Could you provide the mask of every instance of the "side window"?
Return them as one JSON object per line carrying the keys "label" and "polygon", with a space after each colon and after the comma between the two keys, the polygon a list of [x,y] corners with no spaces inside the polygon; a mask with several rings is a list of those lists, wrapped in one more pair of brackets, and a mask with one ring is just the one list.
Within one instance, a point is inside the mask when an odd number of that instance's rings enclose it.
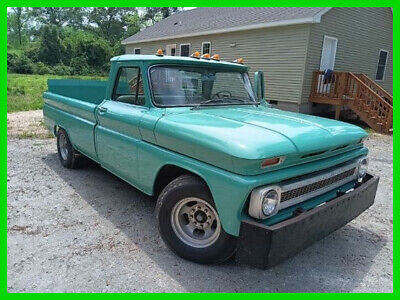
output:
{"label": "side window", "polygon": [[145,101],[143,89],[143,84],[142,79],[140,75],[140,69],[135,67],[123,67],[119,69],[119,70],[116,82],[115,83],[112,99],[116,101],[137,105],[144,105]]}
{"label": "side window", "polygon": [[378,63],[375,80],[383,80],[384,78],[385,71],[387,62],[388,54],[388,52],[384,50],[380,50],[379,54]]}

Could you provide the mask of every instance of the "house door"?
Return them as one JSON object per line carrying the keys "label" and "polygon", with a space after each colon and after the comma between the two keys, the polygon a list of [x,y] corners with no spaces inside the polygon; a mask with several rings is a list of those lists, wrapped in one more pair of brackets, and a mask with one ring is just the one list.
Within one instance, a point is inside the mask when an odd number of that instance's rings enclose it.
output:
{"label": "house door", "polygon": [[166,46],[166,55],[172,56],[176,56],[176,44],[170,44]]}
{"label": "house door", "polygon": [[[320,71],[325,71],[329,69],[334,71],[335,60],[336,56],[336,52],[338,39],[333,37],[325,36],[324,37],[323,45],[322,49],[320,67]],[[320,74],[319,83],[319,92],[329,92],[331,84],[325,84],[324,81],[324,76]]]}

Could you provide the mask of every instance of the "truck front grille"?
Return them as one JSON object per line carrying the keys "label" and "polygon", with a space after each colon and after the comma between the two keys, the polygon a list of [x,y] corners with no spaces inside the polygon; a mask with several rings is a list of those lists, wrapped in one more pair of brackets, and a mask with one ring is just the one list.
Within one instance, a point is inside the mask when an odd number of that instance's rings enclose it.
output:
{"label": "truck front grille", "polygon": [[351,169],[338,174],[328,178],[315,182],[290,190],[281,193],[281,202],[287,201],[307,194],[313,192],[331,185],[335,183],[343,180],[353,175],[356,169],[355,167]]}

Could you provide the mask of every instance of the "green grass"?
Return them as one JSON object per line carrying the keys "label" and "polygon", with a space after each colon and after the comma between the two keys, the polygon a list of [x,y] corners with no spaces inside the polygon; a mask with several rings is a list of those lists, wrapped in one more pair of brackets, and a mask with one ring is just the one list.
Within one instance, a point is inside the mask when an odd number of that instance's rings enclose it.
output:
{"label": "green grass", "polygon": [[107,77],[83,76],[68,76],[46,75],[38,75],[16,74],[11,73],[7,75],[7,112],[12,112],[32,110],[41,109],[43,106],[43,98],[42,96],[43,92],[47,90],[47,79],[75,79],[98,80],[105,80]]}

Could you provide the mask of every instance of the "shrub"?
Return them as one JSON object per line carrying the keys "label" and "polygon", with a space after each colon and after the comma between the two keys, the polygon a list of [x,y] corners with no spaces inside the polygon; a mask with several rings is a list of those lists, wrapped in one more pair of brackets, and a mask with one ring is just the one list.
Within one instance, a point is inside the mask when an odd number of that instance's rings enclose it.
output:
{"label": "shrub", "polygon": [[40,47],[39,43],[35,42],[33,42],[29,44],[24,53],[26,54],[29,59],[33,62],[38,62],[39,60]]}
{"label": "shrub", "polygon": [[53,72],[52,73],[56,75],[71,75],[72,73],[72,68],[63,64],[57,64],[52,68]]}
{"label": "shrub", "polygon": [[24,53],[10,52],[11,53],[7,53],[7,70],[11,72],[25,74],[32,74],[33,72],[33,66],[32,62]]}
{"label": "shrub", "polygon": [[85,57],[88,65],[94,67],[102,67],[110,58],[112,50],[108,43],[104,40],[100,39],[96,39],[88,37],[85,37],[85,39],[79,40],[77,46],[75,55]]}
{"label": "shrub", "polygon": [[47,65],[42,62],[38,62],[33,64],[33,72],[36,74],[42,75],[47,74],[53,74],[53,72],[51,68]]}
{"label": "shrub", "polygon": [[63,44],[62,48],[64,52],[62,56],[62,60],[65,64],[74,65],[75,66],[78,61],[83,61],[84,59],[86,65],[91,67],[91,70],[101,68],[104,64],[108,62],[112,54],[112,49],[109,42],[100,37],[94,35],[90,33],[71,29],[72,28],[65,27],[61,32],[61,36]]}
{"label": "shrub", "polygon": [[71,61],[70,66],[73,73],[73,74],[82,75],[91,74],[90,69],[86,58],[82,56],[78,56],[71,59]]}

